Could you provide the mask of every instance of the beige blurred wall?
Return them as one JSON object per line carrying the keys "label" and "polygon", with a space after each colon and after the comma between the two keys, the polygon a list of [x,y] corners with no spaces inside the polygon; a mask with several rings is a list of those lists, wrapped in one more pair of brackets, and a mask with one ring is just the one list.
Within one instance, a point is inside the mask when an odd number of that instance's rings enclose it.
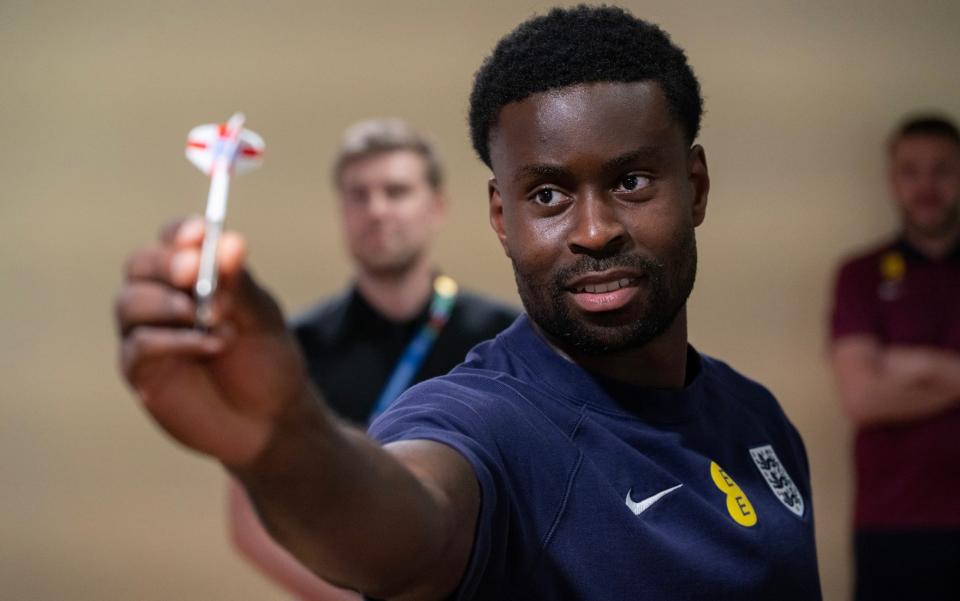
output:
{"label": "beige blurred wall", "polygon": [[[292,311],[345,285],[349,272],[338,234],[327,174],[333,145],[342,127],[368,115],[398,115],[433,133],[448,159],[453,203],[449,226],[437,244],[441,266],[472,287],[514,301],[511,272],[486,224],[485,170],[471,153],[464,123],[471,75],[498,38],[523,18],[550,5],[539,2],[141,2],[33,2],[6,0],[0,6],[0,597],[12,599],[285,599],[231,553],[222,529],[222,475],[216,466],[172,446],[143,416],[117,377],[110,307],[123,256],[173,216],[201,210],[207,183],[181,156],[187,129],[242,109],[268,143],[266,166],[235,184],[229,222],[249,236],[253,266]],[[702,82],[707,108],[702,137],[713,177],[708,220],[700,230],[701,270],[691,309],[692,341],[770,386],[805,437],[812,463],[821,569],[826,599],[845,599],[849,585],[848,528],[850,485],[848,427],[837,409],[822,350],[830,271],[837,258],[895,227],[883,184],[883,140],[890,126],[907,111],[935,106],[960,118],[960,2],[628,2],[635,13],[661,23],[685,49]]]}

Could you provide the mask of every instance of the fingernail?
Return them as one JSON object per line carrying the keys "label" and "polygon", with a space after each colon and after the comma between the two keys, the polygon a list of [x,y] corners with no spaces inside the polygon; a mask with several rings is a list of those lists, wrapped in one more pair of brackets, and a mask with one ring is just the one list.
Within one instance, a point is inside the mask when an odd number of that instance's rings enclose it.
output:
{"label": "fingernail", "polygon": [[193,254],[188,251],[181,251],[174,254],[171,259],[170,270],[172,279],[178,282],[182,282],[189,278],[189,271],[193,262]]}
{"label": "fingernail", "polygon": [[184,222],[181,226],[178,232],[178,238],[182,240],[188,240],[197,238],[201,236],[204,224],[203,219],[198,216],[195,216]]}

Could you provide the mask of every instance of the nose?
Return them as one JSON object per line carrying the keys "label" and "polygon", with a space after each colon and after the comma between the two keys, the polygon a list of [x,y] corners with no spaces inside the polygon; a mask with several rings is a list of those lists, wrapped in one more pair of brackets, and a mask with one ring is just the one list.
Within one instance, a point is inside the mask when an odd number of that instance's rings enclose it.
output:
{"label": "nose", "polygon": [[390,201],[382,191],[377,190],[371,191],[367,199],[367,204],[366,209],[368,214],[371,218],[378,219],[383,217],[388,213]]}
{"label": "nose", "polygon": [[627,239],[626,230],[614,205],[614,200],[606,198],[604,194],[588,194],[581,197],[574,207],[572,228],[568,241],[569,249],[575,254],[585,254],[595,258],[601,258],[615,254],[620,251]]}

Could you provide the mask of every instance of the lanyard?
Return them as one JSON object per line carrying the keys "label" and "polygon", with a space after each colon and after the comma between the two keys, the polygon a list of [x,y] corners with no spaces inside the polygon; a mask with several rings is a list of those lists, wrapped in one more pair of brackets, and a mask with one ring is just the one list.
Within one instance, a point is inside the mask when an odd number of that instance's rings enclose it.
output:
{"label": "lanyard", "polygon": [[410,385],[436,339],[448,321],[458,290],[458,284],[448,276],[440,275],[435,278],[433,285],[434,290],[429,311],[429,318],[405,349],[379,397],[375,406],[368,419],[368,424],[385,411],[400,394]]}

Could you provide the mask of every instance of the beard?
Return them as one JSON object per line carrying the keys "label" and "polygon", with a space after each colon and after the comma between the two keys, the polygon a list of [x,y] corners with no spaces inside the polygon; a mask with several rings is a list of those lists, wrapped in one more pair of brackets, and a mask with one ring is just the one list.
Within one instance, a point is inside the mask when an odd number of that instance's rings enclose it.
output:
{"label": "beard", "polygon": [[949,235],[960,222],[960,200],[959,200],[946,208],[940,218],[933,222],[923,220],[919,220],[909,211],[905,209],[901,209],[901,215],[902,219],[906,224],[920,235],[924,237],[936,237]]}
{"label": "beard", "polygon": [[353,253],[354,259],[362,269],[376,278],[385,279],[393,279],[400,278],[411,270],[423,257],[425,250],[421,248],[408,248],[389,253],[383,252],[362,254],[358,252]]}
{"label": "beard", "polygon": [[[529,317],[549,336],[564,347],[586,355],[597,356],[641,347],[662,334],[670,327],[685,304],[694,286],[697,262],[696,240],[693,228],[689,228],[679,235],[668,264],[636,254],[625,253],[599,258],[581,255],[574,264],[540,276],[512,261],[519,295]],[[565,283],[579,276],[617,268],[625,268],[642,275],[641,284],[649,290],[645,299],[618,310],[585,317],[574,313]]]}

